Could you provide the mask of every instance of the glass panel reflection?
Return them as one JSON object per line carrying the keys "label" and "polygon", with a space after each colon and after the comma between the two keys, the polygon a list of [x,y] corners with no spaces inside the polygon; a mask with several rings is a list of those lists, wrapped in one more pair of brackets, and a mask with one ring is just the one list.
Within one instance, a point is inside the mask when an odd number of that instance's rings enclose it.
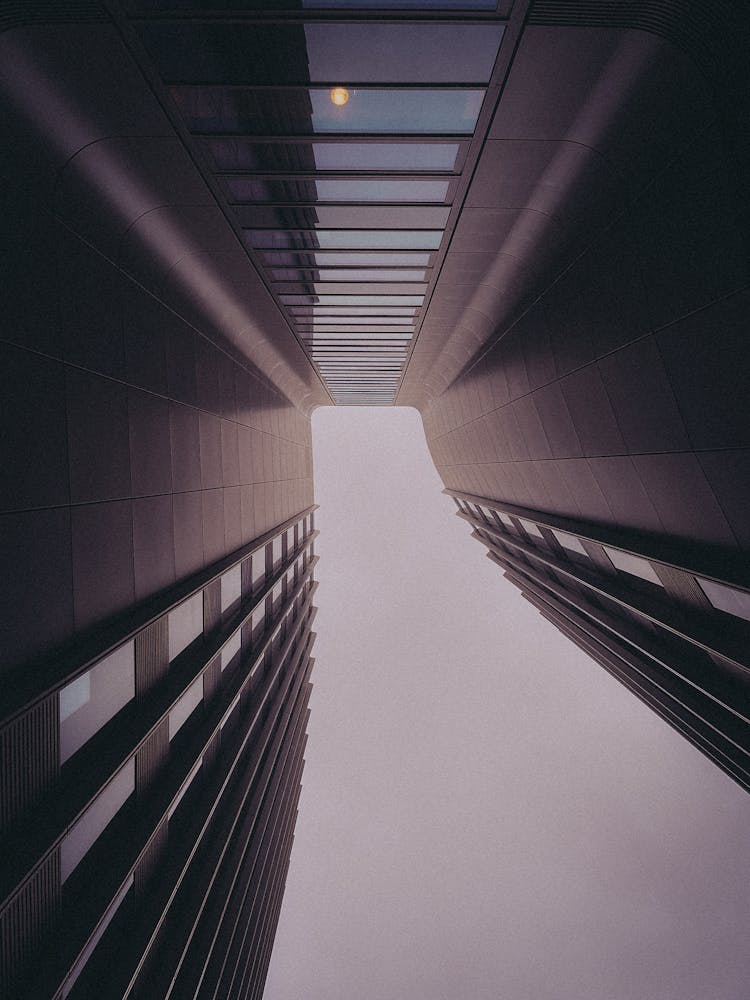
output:
{"label": "glass panel reflection", "polygon": [[267,135],[354,134],[445,134],[470,135],[474,129],[485,91],[477,88],[408,89],[370,88],[351,89],[343,106],[333,103],[330,88],[316,88],[267,91],[241,87],[176,85],[169,88],[189,130],[205,134]]}
{"label": "glass panel reflection", "polygon": [[[348,8],[407,9],[450,9],[473,10],[495,10],[497,6],[497,0],[302,0],[303,7],[310,8]],[[290,6],[296,6],[292,2],[288,0]]]}
{"label": "glass panel reflection", "polygon": [[269,180],[248,175],[243,177],[225,176],[223,180],[231,199],[240,202],[344,202],[442,202],[446,200],[448,189],[448,181],[403,179],[395,180],[327,180],[323,179]]}
{"label": "glass panel reflection", "polygon": [[359,226],[368,229],[402,227],[406,229],[428,229],[441,228],[446,225],[450,211],[448,206],[376,205],[336,205],[318,204],[309,207],[299,206],[278,206],[241,204],[236,206],[235,213],[242,228],[250,229],[267,227],[271,229],[297,227],[303,224],[311,229],[327,227],[349,229]]}
{"label": "glass panel reflection", "polygon": [[191,82],[218,81],[235,84],[296,84],[309,81],[345,85],[347,81],[407,83],[463,83],[488,82],[504,27],[496,23],[464,24],[389,22],[318,22],[306,24],[236,23],[155,23],[141,26],[142,35],[165,80]]}
{"label": "glass panel reflection", "polygon": [[273,269],[271,273],[274,279],[280,281],[288,280],[299,281],[309,280],[314,277],[321,281],[390,281],[394,282],[405,281],[425,282],[429,279],[425,270],[349,269],[325,269],[306,271],[290,268],[288,269]]}
{"label": "glass panel reflection", "polygon": [[398,283],[376,282],[368,283],[360,282],[352,283],[307,281],[298,283],[288,282],[275,284],[274,288],[287,294],[303,294],[314,295],[324,297],[347,295],[352,292],[361,295],[423,295],[427,287],[426,283],[412,283],[404,282]]}
{"label": "glass panel reflection", "polygon": [[417,309],[412,306],[391,306],[378,308],[358,306],[339,307],[331,306],[297,306],[291,307],[290,312],[297,317],[310,316],[317,318],[330,317],[330,323],[340,318],[347,318],[351,316],[377,316],[412,317],[416,315]]}
{"label": "glass panel reflection", "polygon": [[362,23],[317,23],[304,26],[311,81],[410,82],[485,82],[489,80],[504,26],[496,24],[374,23],[369,21]]}
{"label": "glass panel reflection", "polygon": [[426,267],[431,265],[432,255],[428,253],[354,252],[284,253],[263,253],[264,263],[270,265],[321,266],[403,266]]}
{"label": "glass panel reflection", "polygon": [[223,137],[205,136],[201,142],[216,170],[243,170],[263,172],[352,171],[455,171],[462,144],[456,142],[346,142],[338,141],[287,143],[264,143],[241,137]]}
{"label": "glass panel reflection", "polygon": [[85,743],[112,717],[135,696],[134,642],[131,640],[100,661],[92,668],[61,689],[59,694],[60,752],[60,762],[63,763]]}
{"label": "glass panel reflection", "polygon": [[389,295],[322,295],[318,296],[292,295],[283,294],[279,296],[281,301],[287,304],[300,304],[317,302],[330,305],[338,304],[343,305],[382,305],[387,306],[400,304],[415,305],[421,305],[424,297],[420,295],[405,296]]}
{"label": "glass panel reflection", "polygon": [[245,233],[245,238],[250,246],[261,249],[316,249],[351,248],[374,249],[412,249],[437,250],[443,237],[443,229],[414,231],[402,230],[383,230],[379,231],[355,230],[329,230],[305,231],[253,230],[249,228]]}

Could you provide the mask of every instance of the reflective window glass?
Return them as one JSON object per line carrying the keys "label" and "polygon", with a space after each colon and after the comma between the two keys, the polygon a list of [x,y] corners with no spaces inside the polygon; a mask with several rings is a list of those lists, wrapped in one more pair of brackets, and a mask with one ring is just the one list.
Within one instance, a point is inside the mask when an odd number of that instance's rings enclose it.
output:
{"label": "reflective window glass", "polygon": [[272,266],[339,267],[349,266],[370,267],[378,266],[393,267],[403,266],[420,267],[430,266],[433,257],[430,253],[362,252],[355,252],[263,253],[264,263]]}
{"label": "reflective window glass", "polygon": [[273,287],[278,291],[288,294],[300,294],[320,296],[322,302],[324,297],[349,295],[354,294],[361,295],[386,295],[403,296],[424,295],[427,288],[427,283],[407,282],[354,282],[346,283],[310,281],[295,283],[291,282],[275,283]]}
{"label": "reflective window glass", "polygon": [[441,180],[402,179],[366,179],[358,180],[318,179],[315,183],[319,200],[332,201],[351,201],[366,202],[371,201],[394,202],[443,202],[447,197],[449,182]]}
{"label": "reflective window glass", "polygon": [[63,763],[84,744],[135,695],[134,642],[130,641],[110,654],[85,673],[64,687],[59,694],[60,762]]}
{"label": "reflective window glass", "polygon": [[367,171],[455,171],[461,147],[459,142],[358,142],[326,141],[291,143],[260,143],[244,137],[229,137],[207,136],[201,140],[216,170],[247,170],[260,172]]}
{"label": "reflective window glass", "polygon": [[273,571],[275,572],[280,566],[282,558],[282,539],[280,535],[274,538],[272,544],[272,551]]}
{"label": "reflective window glass", "polygon": [[320,170],[372,170],[451,171],[455,169],[461,147],[459,143],[358,143],[320,142],[312,144],[316,168]]}
{"label": "reflective window glass", "polygon": [[263,604],[262,604],[254,610],[251,617],[251,631],[253,643],[257,643],[262,635],[264,630],[265,609]]}
{"label": "reflective window glass", "polygon": [[356,268],[344,269],[322,269],[307,271],[290,268],[275,268],[270,272],[275,280],[280,281],[289,280],[298,281],[302,280],[308,281],[314,278],[320,281],[347,281],[372,282],[383,281],[397,282],[401,281],[410,282],[425,282],[429,279],[426,271],[406,269],[401,270],[381,269],[360,269]]}
{"label": "reflective window glass", "polygon": [[223,613],[241,598],[241,567],[239,564],[222,575],[221,580],[221,609]]}
{"label": "reflective window glass", "polygon": [[697,582],[714,608],[744,619],[750,622],[750,594],[720,583],[696,577]]}
{"label": "reflective window glass", "polygon": [[265,547],[252,554],[252,582],[253,590],[257,589],[265,579],[266,565]]}
{"label": "reflective window glass", "polygon": [[334,103],[333,89],[317,88],[267,91],[223,86],[178,86],[169,88],[189,130],[202,133],[253,135],[369,134],[438,134],[472,135],[485,92],[478,88],[409,89],[353,88],[346,90],[347,98],[342,105]]}
{"label": "reflective window glass", "polygon": [[60,859],[61,881],[65,881],[77,866],[135,789],[135,760],[131,757],[105,787],[73,826],[61,842],[60,851]]}
{"label": "reflective window glass", "polygon": [[305,34],[311,81],[408,82],[485,82],[489,80],[503,31],[503,25],[494,24],[374,23],[370,21],[363,23],[318,23],[305,25]]}
{"label": "reflective window glass", "polygon": [[202,674],[191,684],[176,703],[169,713],[168,722],[169,740],[171,741],[203,699],[203,679]]}
{"label": "reflective window glass", "polygon": [[417,205],[380,205],[368,204],[334,205],[317,203],[308,208],[293,206],[252,205],[243,203],[235,206],[235,214],[241,227],[246,229],[267,228],[272,230],[294,228],[302,224],[311,229],[335,228],[348,229],[360,227],[364,229],[420,229],[433,230],[446,226],[450,210],[449,206]]}
{"label": "reflective window glass", "polygon": [[225,176],[223,180],[230,198],[238,202],[296,202],[306,203],[329,202],[444,202],[447,196],[448,181],[399,179],[395,180],[323,180],[269,180],[251,176]]}
{"label": "reflective window glass", "polygon": [[364,83],[479,83],[488,82],[504,27],[498,23],[448,24],[421,22],[348,23],[331,21],[300,25],[236,23],[206,25],[168,22],[141,25],[142,37],[155,58],[165,81],[222,81],[234,84],[292,84],[307,81],[344,85],[349,81]]}
{"label": "reflective window glass", "polygon": [[552,532],[563,547],[569,550],[585,556],[588,555],[584,547],[576,536],[558,529],[551,529]]}
{"label": "reflective window glass", "polygon": [[297,317],[326,318],[326,322],[335,323],[340,316],[348,322],[350,318],[355,316],[370,317],[399,317],[400,321],[407,322],[408,318],[416,315],[417,308],[413,306],[398,306],[374,308],[357,306],[352,307],[311,304],[295,306],[290,309],[291,313]]}
{"label": "reflective window glass", "polygon": [[540,538],[544,537],[540,529],[535,523],[523,518],[519,518],[520,522],[524,527],[527,532],[532,535]]}
{"label": "reflective window glass", "polygon": [[414,329],[412,324],[406,326],[383,323],[373,320],[364,327],[352,324],[329,325],[324,323],[320,323],[313,326],[298,324],[297,329],[306,341],[326,343],[357,341],[366,342],[371,339],[371,335],[378,334],[373,340],[410,340]]}
{"label": "reflective window glass", "polygon": [[303,7],[312,8],[348,8],[407,9],[487,10],[494,11],[497,6],[497,0],[302,0]]}
{"label": "reflective window glass", "polygon": [[255,230],[248,228],[243,236],[252,248],[305,249],[359,248],[364,249],[413,249],[434,250],[439,248],[443,235],[443,229],[423,230],[328,230],[322,229],[314,231],[288,230],[283,231],[267,229]]}
{"label": "reflective window glass", "polygon": [[286,304],[303,304],[316,302],[321,305],[338,305],[345,306],[368,305],[372,306],[379,305],[422,305],[424,295],[406,295],[402,296],[394,295],[348,295],[344,294],[336,295],[321,294],[313,299],[311,295],[296,295],[280,294],[279,299]]}
{"label": "reflective window glass", "polygon": [[168,613],[169,647],[169,656],[170,662],[203,632],[203,595],[202,590]]}
{"label": "reflective window glass", "polygon": [[641,557],[605,545],[603,547],[614,566],[618,569],[636,576],[659,586],[663,585],[649,561]]}

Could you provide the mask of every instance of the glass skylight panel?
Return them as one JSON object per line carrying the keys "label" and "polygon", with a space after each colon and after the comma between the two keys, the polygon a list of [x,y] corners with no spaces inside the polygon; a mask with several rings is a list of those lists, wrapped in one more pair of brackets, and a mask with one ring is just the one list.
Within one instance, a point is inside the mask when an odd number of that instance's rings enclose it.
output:
{"label": "glass skylight panel", "polygon": [[333,103],[330,87],[265,91],[249,87],[176,85],[169,89],[190,131],[208,135],[241,135],[396,134],[472,135],[485,92],[484,88],[351,88],[343,107]]}
{"label": "glass skylight panel", "polygon": [[351,316],[342,310],[342,312],[333,316],[314,313],[310,315],[301,315],[296,317],[297,327],[302,328],[307,327],[313,329],[327,327],[334,329],[345,326],[357,328],[366,327],[375,322],[388,327],[404,327],[412,330],[414,323],[414,318],[410,316],[391,315],[386,313],[381,315],[374,311],[372,315],[361,316],[357,315]]}
{"label": "glass skylight panel", "polygon": [[357,8],[366,9],[370,8],[381,9],[417,9],[480,10],[494,11],[497,6],[497,0],[302,0],[303,7],[314,9],[350,9]]}
{"label": "glass skylight panel", "polygon": [[433,203],[446,201],[450,182],[439,180],[383,179],[316,179],[308,178],[276,180],[247,175],[243,176],[224,176],[223,180],[230,198],[237,202],[294,202],[307,203],[330,202],[420,202]]}
{"label": "glass skylight panel", "polygon": [[374,316],[385,317],[400,317],[399,322],[408,322],[408,317],[414,317],[417,311],[416,307],[408,306],[382,307],[378,308],[370,307],[346,306],[342,307],[306,305],[290,307],[290,312],[297,317],[307,316],[317,318],[329,317],[328,321],[332,323],[338,321],[337,317],[344,317],[347,321],[350,316],[370,317]]}
{"label": "glass skylight panel", "polygon": [[428,253],[394,252],[323,252],[294,253],[267,252],[263,254],[264,263],[273,266],[289,265],[300,266],[355,266],[368,267],[375,266],[396,267],[400,266],[427,267],[431,265],[432,255]]}
{"label": "glass skylight panel", "polygon": [[329,295],[325,294],[315,295],[289,294],[282,294],[278,297],[283,302],[291,305],[308,303],[312,304],[316,302],[322,305],[335,305],[350,306],[367,305],[374,306],[378,305],[389,306],[402,304],[420,306],[424,300],[424,295],[381,295],[373,294],[351,295],[342,294],[338,295]]}
{"label": "glass skylight panel", "polygon": [[314,142],[312,147],[316,168],[324,171],[369,170],[454,171],[462,145],[455,142],[432,143],[420,142],[387,143],[383,142],[364,143],[350,142]]}
{"label": "glass skylight panel", "polygon": [[[311,355],[337,402],[392,402],[414,333],[451,212],[450,201],[474,132],[505,28],[498,20],[349,18],[335,19],[252,19],[156,21],[142,25],[143,36],[186,122],[215,168],[247,247],[261,251],[270,289],[287,311],[299,339]],[[305,0],[301,7],[353,10],[360,8],[497,10],[492,0]]]}
{"label": "glass skylight panel", "polygon": [[309,276],[314,275],[318,281],[381,281],[396,282],[400,281],[415,282],[426,282],[428,278],[427,272],[423,270],[361,269],[321,269],[310,271],[291,268],[287,269],[272,269],[271,273],[275,281],[294,280],[309,280]]}
{"label": "glass skylight panel", "polygon": [[413,230],[298,230],[258,229],[247,228],[244,237],[250,246],[260,249],[331,249],[336,248],[401,250],[399,249],[434,250],[439,248],[443,235],[443,229]]}
{"label": "glass skylight panel", "polygon": [[140,26],[142,35],[166,82],[201,83],[213,81],[234,85],[252,84],[288,86],[306,82],[345,86],[349,83],[413,83],[420,84],[483,83],[489,80],[504,29],[499,23],[368,22],[316,21],[304,25],[275,23],[217,23],[206,25],[164,21]]}
{"label": "glass skylight panel", "polygon": [[414,134],[425,133],[470,135],[474,130],[484,95],[484,89],[351,89],[347,103],[341,107],[333,103],[329,89],[312,89],[308,91],[312,109],[311,131],[317,133],[376,133]]}
{"label": "glass skylight panel", "polygon": [[455,170],[462,147],[460,142],[382,142],[322,141],[291,143],[264,143],[240,136],[233,137],[207,136],[202,138],[202,144],[214,166],[218,171],[243,170],[265,173],[269,172],[350,171],[409,171],[439,172]]}
{"label": "glass skylight panel", "polygon": [[292,282],[275,283],[276,290],[287,294],[307,294],[321,298],[335,296],[343,297],[353,294],[361,296],[383,295],[404,296],[424,295],[427,287],[426,283],[364,282],[334,282],[305,281],[296,283]]}
{"label": "glass skylight panel", "polygon": [[[413,335],[414,327],[392,327],[379,324],[375,320],[372,326],[364,327],[340,327],[298,328],[301,336],[308,340],[322,341],[333,343],[344,341],[366,341],[371,339],[376,341],[395,342],[410,339]],[[380,325],[380,329],[373,328]]]}
{"label": "glass skylight panel", "polygon": [[305,34],[310,80],[345,83],[348,79],[360,82],[448,83],[465,82],[485,82],[489,80],[503,31],[503,25],[482,23],[476,24],[402,23],[367,23],[313,23],[305,25]]}
{"label": "glass skylight panel", "polygon": [[319,179],[315,181],[318,199],[322,201],[395,202],[442,202],[446,200],[449,186],[449,181],[401,178],[395,179]]}
{"label": "glass skylight panel", "polygon": [[416,205],[363,205],[357,204],[345,205],[316,204],[306,208],[299,206],[275,206],[258,203],[244,204],[234,206],[237,218],[243,228],[264,228],[293,227],[300,224],[301,218],[312,229],[332,227],[346,229],[357,227],[372,229],[384,228],[425,229],[441,228],[446,225],[450,210],[450,206]]}

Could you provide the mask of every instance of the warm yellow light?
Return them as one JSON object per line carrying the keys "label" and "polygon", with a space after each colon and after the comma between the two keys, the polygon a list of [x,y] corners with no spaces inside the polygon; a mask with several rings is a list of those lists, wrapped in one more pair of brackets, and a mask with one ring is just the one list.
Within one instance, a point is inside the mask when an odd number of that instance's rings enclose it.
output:
{"label": "warm yellow light", "polygon": [[330,92],[330,98],[333,104],[340,107],[345,105],[349,99],[349,91],[343,87],[335,87]]}

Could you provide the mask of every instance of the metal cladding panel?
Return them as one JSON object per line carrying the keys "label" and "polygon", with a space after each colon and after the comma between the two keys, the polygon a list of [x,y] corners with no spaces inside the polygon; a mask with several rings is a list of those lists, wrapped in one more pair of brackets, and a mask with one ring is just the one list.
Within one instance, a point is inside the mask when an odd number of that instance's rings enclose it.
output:
{"label": "metal cladding panel", "polygon": [[0,829],[6,830],[31,806],[36,804],[50,790],[57,779],[60,765],[59,754],[59,711],[58,696],[54,695],[45,699],[31,710],[0,731]]}
{"label": "metal cladding panel", "polygon": [[145,629],[138,633],[135,639],[135,675],[136,695],[141,696],[148,692],[164,675],[169,667],[168,622],[165,616],[158,619]]}
{"label": "metal cladding panel", "polygon": [[0,915],[0,990],[4,996],[14,996],[26,966],[36,955],[40,946],[55,925],[60,901],[60,869],[59,852],[51,854]]}

